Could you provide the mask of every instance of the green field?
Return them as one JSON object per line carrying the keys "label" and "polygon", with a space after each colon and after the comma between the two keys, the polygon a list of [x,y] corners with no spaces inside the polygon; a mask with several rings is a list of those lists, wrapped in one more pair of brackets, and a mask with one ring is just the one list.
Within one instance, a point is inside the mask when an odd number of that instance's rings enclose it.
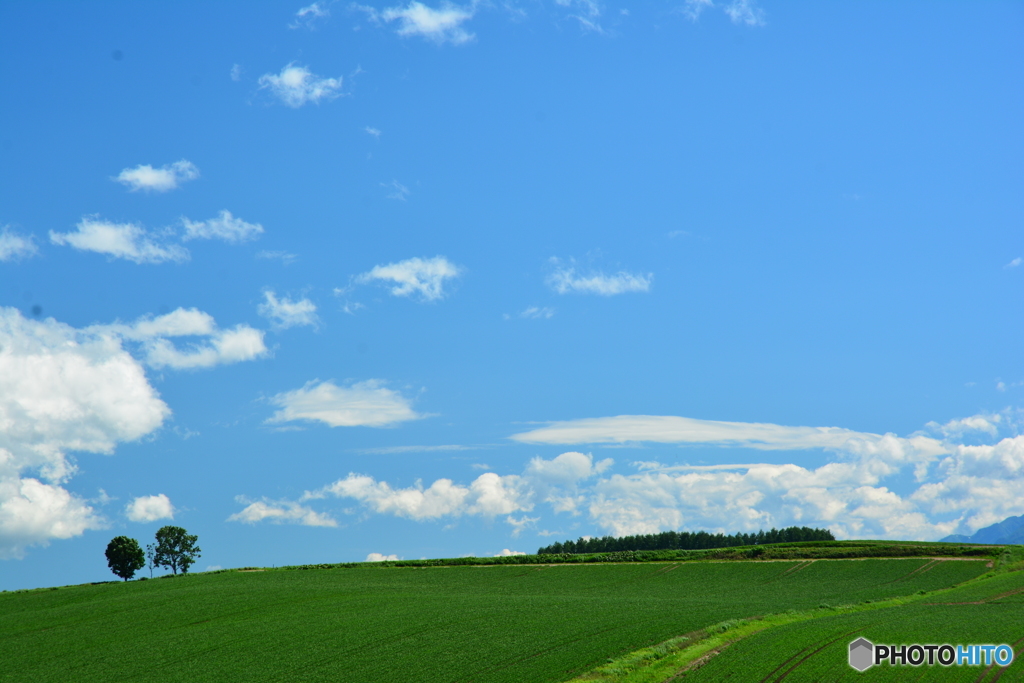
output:
{"label": "green field", "polygon": [[[908,604],[852,613],[839,613],[763,631],[728,646],[702,666],[680,676],[679,681],[809,681],[830,680],[885,681],[1024,681],[1024,596],[1024,571],[1016,571],[943,592],[916,598]],[[861,636],[878,643],[934,643],[938,644],[1005,643],[1012,645],[1016,653],[1015,662],[1009,667],[961,667],[921,666],[917,668],[880,665],[861,673],[835,665],[846,657],[849,642]]]}
{"label": "green field", "polygon": [[[225,680],[280,681],[565,681],[615,657],[731,619],[879,600],[942,589],[987,573],[988,558],[936,561],[929,558],[765,561],[420,567],[356,566],[309,570],[227,571],[154,580],[87,585],[0,594],[0,681],[202,681]],[[814,665],[845,667],[845,654],[837,659],[819,655]],[[714,681],[713,661],[692,673]],[[794,652],[784,639],[772,646],[791,649],[778,663]]]}

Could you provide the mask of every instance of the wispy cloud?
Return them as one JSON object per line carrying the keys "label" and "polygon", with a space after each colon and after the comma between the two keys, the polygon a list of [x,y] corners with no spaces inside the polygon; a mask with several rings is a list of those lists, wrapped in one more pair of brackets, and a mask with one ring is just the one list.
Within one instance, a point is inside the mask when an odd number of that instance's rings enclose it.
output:
{"label": "wispy cloud", "polygon": [[169,261],[181,262],[190,259],[188,250],[178,245],[158,242],[141,226],[131,223],[118,224],[95,217],[86,217],[77,224],[77,231],[65,233],[50,231],[49,236],[52,243],[59,245],[69,245],[78,250],[97,252],[115,258],[122,258],[139,264],[148,263],[159,263]]}
{"label": "wispy cloud", "polygon": [[125,512],[130,521],[146,523],[164,519],[173,519],[175,510],[168,496],[164,494],[135,497],[126,507]]}
{"label": "wispy cloud", "polygon": [[374,137],[375,139],[379,139],[381,135],[381,130],[367,125],[364,129],[366,133]]}
{"label": "wispy cloud", "polygon": [[0,262],[14,261],[30,257],[38,254],[38,249],[35,243],[32,235],[22,235],[17,233],[10,229],[10,226],[3,226],[0,230]]}
{"label": "wispy cloud", "polygon": [[356,449],[356,452],[364,454],[395,454],[410,453],[433,452],[458,451],[475,450],[479,448],[475,446],[455,445],[413,445],[411,446],[400,446]]}
{"label": "wispy cloud", "polygon": [[464,271],[441,255],[428,259],[416,257],[395,263],[376,266],[368,272],[356,277],[356,282],[363,283],[378,281],[385,283],[394,283],[390,290],[393,296],[417,296],[428,302],[440,300],[445,296],[444,286],[446,281],[456,278]]}
{"label": "wispy cloud", "polygon": [[307,6],[301,8],[296,12],[294,20],[287,25],[290,29],[296,29],[304,26],[311,29],[315,27],[317,20],[325,19],[329,17],[330,13],[327,2],[315,2]]}
{"label": "wispy cloud", "polygon": [[274,329],[281,330],[296,326],[316,326],[318,322],[315,304],[308,299],[304,298],[298,301],[293,301],[285,296],[279,300],[273,290],[266,290],[264,294],[264,302],[259,305],[257,310],[260,315],[270,320]]}
{"label": "wispy cloud", "polygon": [[534,319],[549,319],[554,316],[555,309],[548,307],[541,307],[531,306],[519,313],[519,318]]}
{"label": "wispy cloud", "polygon": [[241,76],[243,69],[240,64],[235,63],[232,67],[230,71],[230,76],[231,80],[237,82],[241,80]]}
{"label": "wispy cloud", "polygon": [[1017,257],[1012,260],[1003,267],[1007,269],[1015,268],[1021,265],[1022,261],[1022,257]]}
{"label": "wispy cloud", "polygon": [[187,218],[181,218],[185,233],[182,238],[184,242],[194,239],[219,239],[231,243],[241,243],[255,239],[265,231],[261,224],[249,223],[239,218],[234,217],[230,211],[221,210],[217,217],[202,221],[192,221]]}
{"label": "wispy cloud", "polygon": [[191,162],[183,159],[156,169],[148,164],[122,170],[115,180],[129,187],[131,191],[147,191],[166,192],[177,188],[182,183],[199,177],[199,169]]}
{"label": "wispy cloud", "polygon": [[339,386],[330,381],[311,381],[299,389],[274,395],[269,401],[280,408],[266,423],[272,424],[301,421],[320,422],[331,427],[351,427],[355,426],[386,427],[425,417],[412,409],[411,401],[398,392],[385,387],[383,381],[373,379],[346,386]]}
{"label": "wispy cloud", "polygon": [[308,103],[319,104],[321,100],[331,100],[341,95],[342,77],[334,78],[322,78],[312,73],[304,66],[298,66],[293,62],[285,66],[279,74],[268,73],[261,76],[258,82],[261,89],[266,89],[286,105],[293,108],[298,108]]}
{"label": "wispy cloud", "polygon": [[554,0],[557,5],[575,10],[575,12],[568,15],[569,17],[578,21],[582,29],[586,32],[592,32],[603,34],[604,30],[598,22],[601,15],[601,8],[599,4],[596,0]]}
{"label": "wispy cloud", "polygon": [[387,198],[402,201],[406,201],[411,191],[407,187],[396,180],[393,180],[388,183],[380,183],[380,186],[386,188],[388,191]]}
{"label": "wispy cloud", "polygon": [[765,24],[764,11],[756,6],[755,0],[734,0],[723,8],[725,13],[731,19],[733,23],[751,26],[762,26]]}
{"label": "wispy cloud", "polygon": [[584,274],[577,271],[574,262],[563,264],[560,259],[551,258],[554,270],[546,279],[547,285],[559,294],[576,293],[594,294],[608,296],[631,292],[649,292],[653,279],[653,273],[632,273],[621,271],[610,275],[597,271],[592,271]]}
{"label": "wispy cloud", "polygon": [[297,255],[285,251],[263,250],[254,255],[258,259],[276,260],[280,259],[283,265],[289,265],[293,263],[298,259]]}
{"label": "wispy cloud", "polygon": [[[730,2],[718,5],[733,23],[751,26],[763,26],[765,22],[765,12],[758,7],[755,0],[733,0]],[[687,0],[684,4],[675,10],[692,21],[696,22],[705,10],[715,7],[716,3],[712,0]]]}

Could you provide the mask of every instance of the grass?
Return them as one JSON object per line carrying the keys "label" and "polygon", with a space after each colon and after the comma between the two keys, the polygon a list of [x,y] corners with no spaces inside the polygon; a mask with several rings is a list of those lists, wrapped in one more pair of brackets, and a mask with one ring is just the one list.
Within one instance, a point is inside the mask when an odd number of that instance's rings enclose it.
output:
{"label": "grass", "polygon": [[406,567],[351,565],[306,570],[228,571],[146,581],[119,582],[0,594],[0,681],[203,681],[226,680],[283,681],[565,681],[613,659],[690,634],[707,635],[708,625],[731,621],[721,637],[740,632],[748,616],[819,610],[819,605],[884,600],[958,584],[987,572],[985,559],[936,562],[928,558],[815,561],[628,563],[617,564]]}
{"label": "grass", "polygon": [[[755,617],[694,633],[684,642],[677,640],[628,654],[573,680],[613,683],[659,683],[663,681],[778,681],[865,680],[894,681],[911,680],[1024,681],[1024,547],[1003,549],[997,568],[960,585],[944,589],[920,590],[910,595],[832,607],[825,603],[815,609]],[[877,643],[935,643],[939,644],[1010,643],[1016,652],[1014,663],[1008,667],[873,667],[861,674],[846,665],[848,642],[862,636]],[[925,566],[917,575],[936,569]]]}

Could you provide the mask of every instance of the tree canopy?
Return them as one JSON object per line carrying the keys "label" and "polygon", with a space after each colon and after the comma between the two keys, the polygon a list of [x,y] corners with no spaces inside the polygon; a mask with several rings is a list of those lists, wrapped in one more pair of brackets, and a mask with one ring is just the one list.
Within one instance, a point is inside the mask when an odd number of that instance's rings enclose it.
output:
{"label": "tree canopy", "polygon": [[796,526],[782,529],[761,530],[755,534],[737,533],[733,535],[713,534],[703,531],[693,533],[671,531],[655,534],[618,537],[581,538],[577,541],[568,540],[540,548],[537,554],[577,554],[639,550],[678,549],[682,550],[703,549],[804,541],[835,541],[834,535],[828,530]]}
{"label": "tree canopy", "polygon": [[133,577],[136,571],[145,566],[145,557],[141,548],[135,539],[124,536],[118,536],[111,540],[106,549],[105,554],[111,571],[126,581]]}
{"label": "tree canopy", "polygon": [[201,549],[195,545],[198,539],[198,535],[190,535],[185,529],[175,526],[164,526],[156,532],[156,544],[153,564],[170,568],[175,575],[180,569],[183,574],[187,573],[189,568],[201,554]]}

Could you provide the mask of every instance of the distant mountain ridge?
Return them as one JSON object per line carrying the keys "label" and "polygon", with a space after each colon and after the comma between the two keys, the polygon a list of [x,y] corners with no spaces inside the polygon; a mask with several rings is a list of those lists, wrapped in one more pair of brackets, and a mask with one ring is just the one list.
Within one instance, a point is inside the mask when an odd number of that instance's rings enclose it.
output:
{"label": "distant mountain ridge", "polygon": [[1000,545],[1019,544],[1024,544],[1024,515],[1009,517],[1002,521],[987,527],[980,529],[970,536],[956,534],[940,539],[940,542],[975,543]]}

